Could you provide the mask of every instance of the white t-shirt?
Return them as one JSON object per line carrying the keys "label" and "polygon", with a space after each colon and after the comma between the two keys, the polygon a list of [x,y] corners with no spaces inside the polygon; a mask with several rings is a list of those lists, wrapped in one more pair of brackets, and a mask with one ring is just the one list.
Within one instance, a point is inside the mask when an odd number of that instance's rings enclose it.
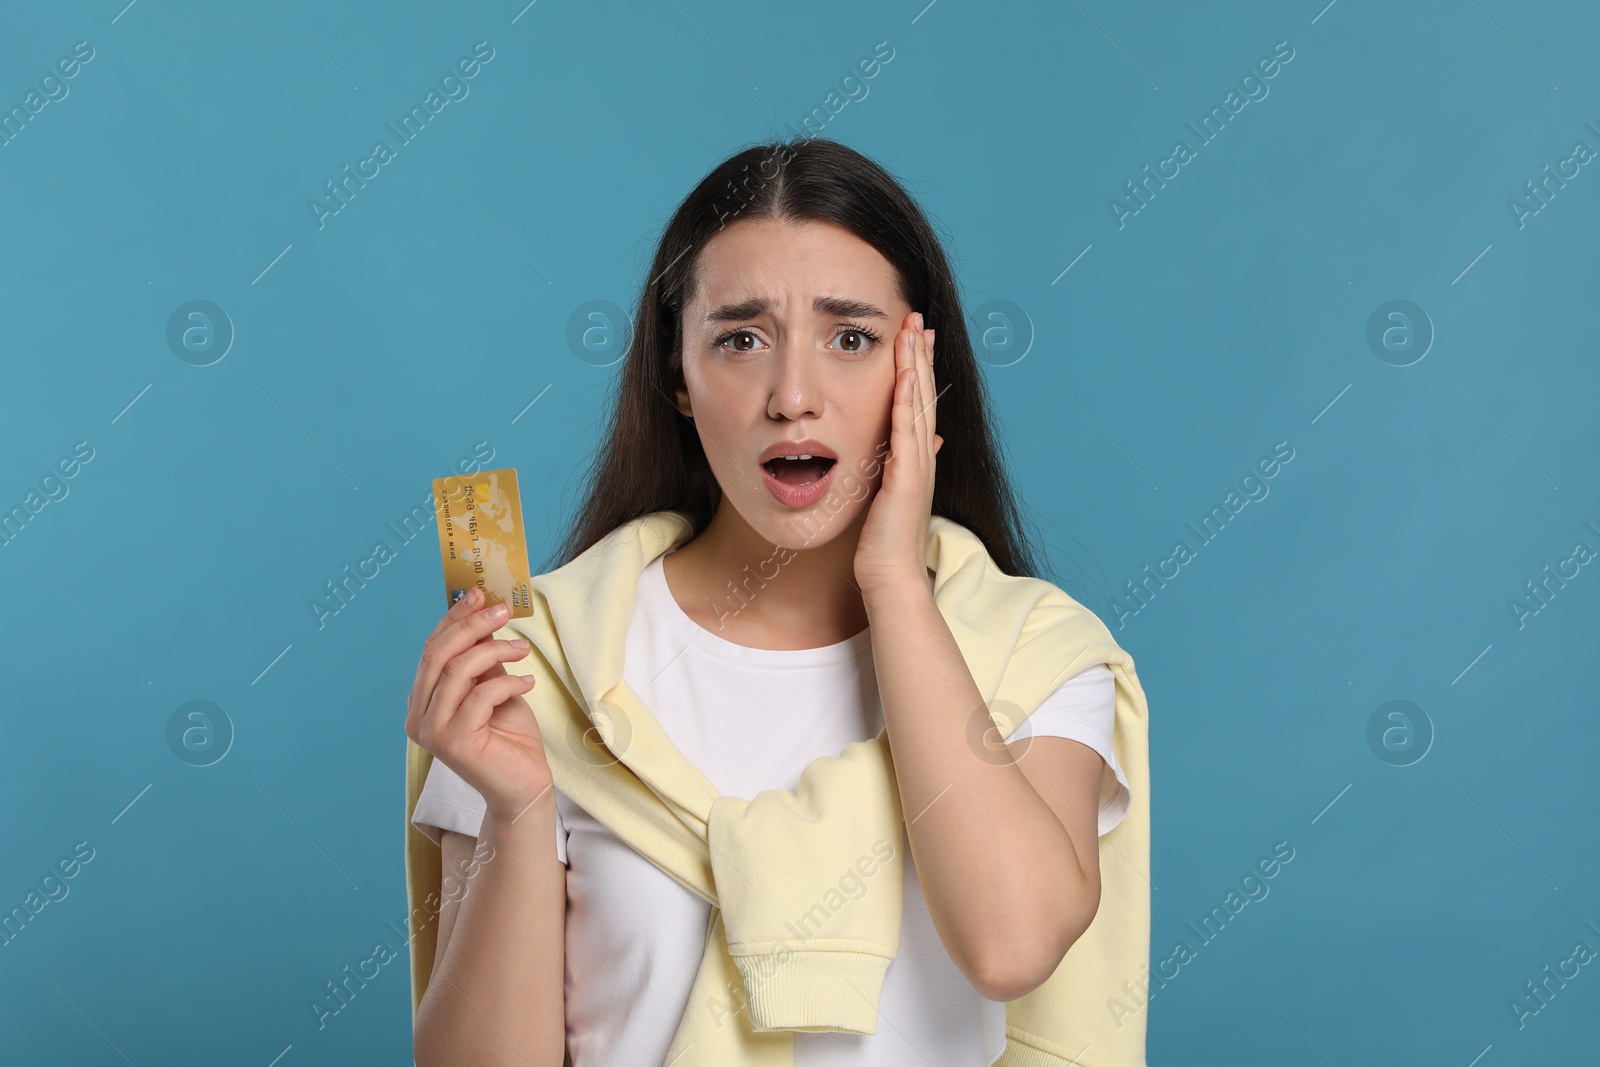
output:
{"label": "white t-shirt", "polygon": [[[674,600],[660,556],[643,570],[625,645],[624,677],[678,748],[725,794],[750,799],[766,788],[795,789],[805,768],[819,756],[837,756],[848,743],[876,737],[883,724],[868,630],[830,646],[800,650],[762,650],[734,644],[697,624]],[[567,1043],[574,1067],[663,1064],[702,958],[711,906],[641,856],[557,789],[556,854],[568,868],[564,983]],[[877,1033],[794,1032],[794,1067],[988,1067],[1004,1052],[1004,1004],[981,997],[949,958],[927,910],[905,834],[901,940],[881,989]],[[1114,678],[1103,663],[1065,680],[1007,739],[1054,735],[1079,740],[1104,758],[1098,816],[1100,835],[1109,832],[1126,813],[1131,794],[1113,750]],[[443,828],[476,837],[487,807],[481,795],[438,759],[433,761],[411,821],[436,844]]]}

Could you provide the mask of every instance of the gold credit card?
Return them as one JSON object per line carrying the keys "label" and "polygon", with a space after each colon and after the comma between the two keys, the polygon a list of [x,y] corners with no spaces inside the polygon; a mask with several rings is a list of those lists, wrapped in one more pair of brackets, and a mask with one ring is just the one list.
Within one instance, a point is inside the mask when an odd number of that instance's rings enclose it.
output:
{"label": "gold credit card", "polygon": [[448,605],[453,605],[473,587],[484,589],[484,607],[503,602],[510,607],[510,619],[533,615],[530,591],[531,578],[516,473],[513,467],[438,478],[432,481]]}

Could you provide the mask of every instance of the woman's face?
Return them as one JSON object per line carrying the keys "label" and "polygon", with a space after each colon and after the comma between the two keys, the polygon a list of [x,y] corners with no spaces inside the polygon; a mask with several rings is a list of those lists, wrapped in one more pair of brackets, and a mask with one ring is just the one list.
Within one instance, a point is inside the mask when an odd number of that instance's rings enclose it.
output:
{"label": "woman's face", "polygon": [[[726,500],[763,540],[795,549],[819,547],[862,518],[880,482],[888,445],[894,377],[894,340],[912,310],[902,298],[895,269],[878,251],[846,230],[828,223],[745,219],[731,224],[708,242],[698,261],[698,289],[683,313],[683,385],[676,391],[679,410],[693,417],[706,454]],[[775,460],[762,464],[773,452],[833,456],[834,462]],[[809,439],[816,445],[783,445]]]}

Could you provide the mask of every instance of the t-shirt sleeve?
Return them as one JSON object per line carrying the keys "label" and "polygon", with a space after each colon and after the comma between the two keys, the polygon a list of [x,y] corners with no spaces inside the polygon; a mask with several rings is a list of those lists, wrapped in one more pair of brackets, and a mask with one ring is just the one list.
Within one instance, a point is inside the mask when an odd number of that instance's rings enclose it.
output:
{"label": "t-shirt sleeve", "polygon": [[[441,843],[442,830],[448,829],[474,838],[478,836],[486,810],[486,803],[481,794],[440,759],[435,758],[432,762],[416,805],[411,822],[436,845]],[[563,865],[567,865],[567,830],[558,808],[556,814],[555,852]]]}
{"label": "t-shirt sleeve", "polygon": [[1093,665],[1068,679],[1049,695],[1007,739],[1008,744],[1032,736],[1055,736],[1075,740],[1097,751],[1104,761],[1099,792],[1098,831],[1101,836],[1109,832],[1125,817],[1131,800],[1131,791],[1112,744],[1115,715],[1115,678],[1108,665],[1101,663]]}

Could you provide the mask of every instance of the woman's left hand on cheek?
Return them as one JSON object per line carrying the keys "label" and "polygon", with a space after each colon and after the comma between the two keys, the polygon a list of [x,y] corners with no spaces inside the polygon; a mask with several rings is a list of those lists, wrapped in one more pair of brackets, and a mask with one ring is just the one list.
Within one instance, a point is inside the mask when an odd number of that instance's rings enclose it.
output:
{"label": "woman's left hand on cheek", "polygon": [[914,311],[895,339],[896,380],[891,405],[890,450],[885,463],[881,486],[872,500],[854,559],[854,574],[864,590],[870,591],[908,582],[927,583],[927,541],[935,479],[935,456],[943,440],[935,431],[936,387],[932,366],[935,331],[922,329],[923,315]]}

